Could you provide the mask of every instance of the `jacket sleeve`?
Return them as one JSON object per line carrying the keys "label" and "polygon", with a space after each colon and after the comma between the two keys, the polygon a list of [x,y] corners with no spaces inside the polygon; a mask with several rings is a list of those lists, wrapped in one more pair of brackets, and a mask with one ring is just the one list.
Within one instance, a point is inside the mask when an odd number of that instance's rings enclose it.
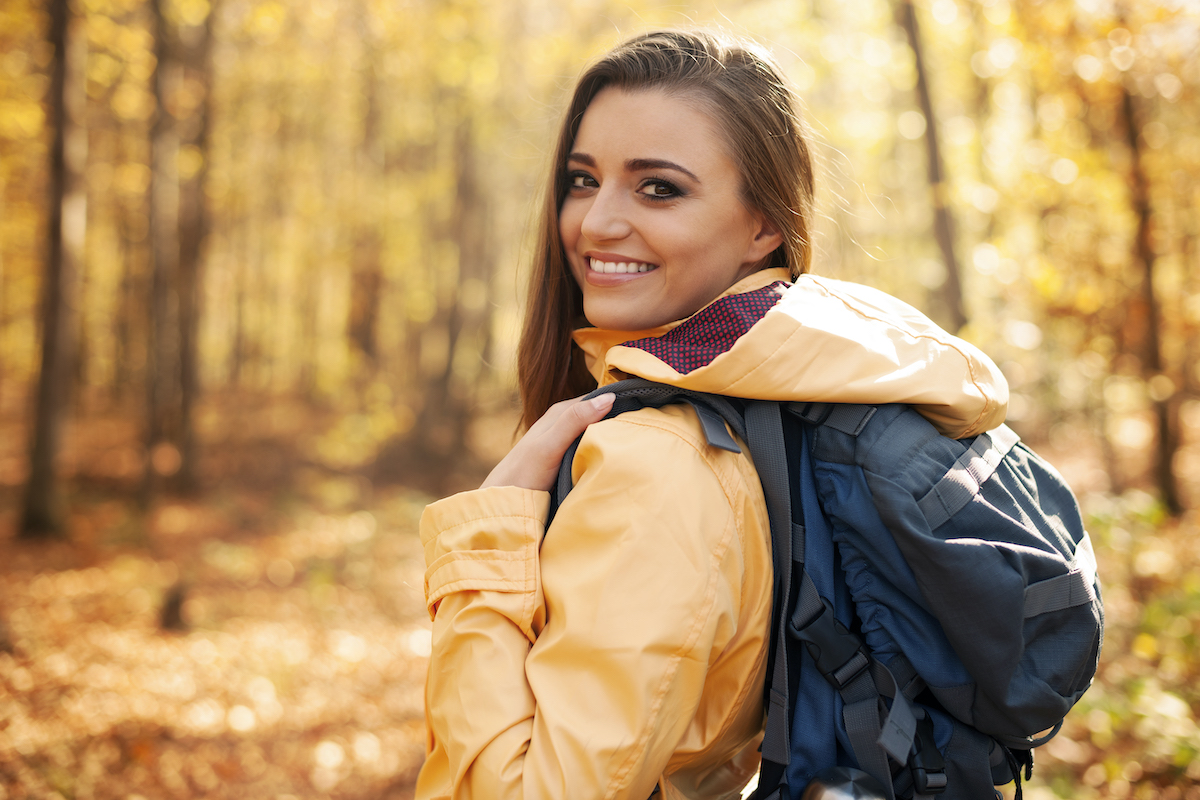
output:
{"label": "jacket sleeve", "polygon": [[[430,748],[416,788],[418,798],[624,798],[646,800],[697,710],[710,666],[733,635],[743,596],[738,489],[729,470],[714,470],[708,459],[736,456],[707,452],[700,443],[656,423],[658,413],[635,412],[590,427],[574,460],[576,486],[557,513],[543,544],[541,521],[548,507],[547,494],[506,487],[468,492],[429,506],[420,525],[427,561],[426,592],[435,627],[426,698]],[[750,689],[743,691],[747,708],[761,699]],[[758,732],[759,716],[746,734],[747,742]]]}

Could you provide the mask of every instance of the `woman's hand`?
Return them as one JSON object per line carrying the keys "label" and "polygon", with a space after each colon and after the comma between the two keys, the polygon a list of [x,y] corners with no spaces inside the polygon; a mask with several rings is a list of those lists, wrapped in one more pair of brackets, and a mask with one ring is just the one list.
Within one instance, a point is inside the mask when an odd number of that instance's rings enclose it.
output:
{"label": "woman's hand", "polygon": [[607,393],[588,400],[578,398],[562,401],[550,407],[491,472],[480,488],[499,486],[510,486],[543,491],[549,490],[557,479],[562,459],[572,442],[591,424],[605,418],[615,399],[615,395]]}

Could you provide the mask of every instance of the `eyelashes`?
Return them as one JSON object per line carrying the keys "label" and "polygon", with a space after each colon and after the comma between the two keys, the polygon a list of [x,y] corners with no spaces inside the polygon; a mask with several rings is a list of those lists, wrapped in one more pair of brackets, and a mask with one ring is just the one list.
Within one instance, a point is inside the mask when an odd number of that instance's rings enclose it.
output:
{"label": "eyelashes", "polygon": [[[688,194],[677,185],[668,179],[657,177],[648,177],[641,181],[636,190],[639,195],[652,202],[661,202],[678,198]],[[599,187],[599,183],[590,173],[579,171],[574,171],[567,174],[567,191],[594,189]]]}
{"label": "eyelashes", "polygon": [[[674,184],[667,180],[656,178],[649,178],[642,183],[638,190],[638,192],[649,199],[660,201],[682,196],[683,192]],[[665,191],[658,191],[660,189]]]}

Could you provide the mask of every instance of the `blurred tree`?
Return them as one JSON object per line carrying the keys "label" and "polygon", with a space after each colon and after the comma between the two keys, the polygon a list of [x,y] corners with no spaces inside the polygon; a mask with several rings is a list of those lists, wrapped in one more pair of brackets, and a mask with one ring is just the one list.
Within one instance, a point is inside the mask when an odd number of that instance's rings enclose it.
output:
{"label": "blurred tree", "polygon": [[65,511],[55,463],[60,449],[64,419],[73,371],[77,329],[77,281],[83,260],[87,215],[84,181],[88,146],[87,133],[81,124],[85,100],[83,78],[86,45],[79,21],[68,0],[54,0],[50,6],[49,42],[54,51],[48,96],[53,139],[50,155],[49,206],[41,318],[42,326],[42,354],[33,429],[29,473],[20,528],[23,537],[41,537],[65,534]]}
{"label": "blurred tree", "polygon": [[[558,110],[580,65],[635,30],[682,23],[678,9],[660,0],[590,3],[336,0],[212,4],[207,0],[87,0],[89,124],[86,294],[81,300],[80,420],[98,410],[87,398],[108,397],[107,412],[144,423],[147,490],[190,484],[200,441],[218,441],[236,426],[218,420],[200,436],[191,422],[204,385],[218,404],[297,402],[335,422],[296,443],[300,460],[394,478],[376,456],[401,450],[418,475],[470,459],[472,419],[512,412],[510,375],[531,216]],[[1128,4],[1123,22],[1110,5],[1043,1],[760,0],[725,4],[726,28],[763,36],[801,89],[823,161],[816,240],[819,272],[868,282],[924,308],[987,347],[1011,378],[1013,420],[1032,438],[1095,430],[1111,488],[1144,485],[1189,459],[1184,419],[1196,394],[1200,318],[1194,242],[1200,155],[1195,13],[1169,4]],[[36,371],[38,260],[31,231],[43,228],[48,134],[40,107],[49,99],[51,51],[32,44],[44,26],[35,0],[12,0],[0,8],[0,356],[3,360],[0,410],[24,400]],[[1158,368],[1144,334],[1150,284],[1157,300]],[[1138,136],[1129,140],[1120,91],[1132,101]],[[1135,167],[1146,181],[1143,207],[1129,192]],[[696,9],[696,23],[717,19],[715,9]],[[1158,430],[1173,425],[1178,449]]]}
{"label": "blurred tree", "polygon": [[1126,85],[1122,84],[1119,91],[1121,117],[1130,153],[1129,164],[1129,199],[1137,222],[1134,237],[1134,263],[1140,273],[1140,293],[1138,300],[1143,328],[1142,358],[1143,376],[1151,388],[1151,398],[1156,424],[1157,445],[1154,456],[1153,477],[1167,511],[1176,516],[1184,510],[1172,464],[1180,443],[1179,433],[1178,406],[1174,389],[1154,392],[1155,383],[1166,380],[1172,388],[1175,383],[1166,375],[1167,367],[1164,361],[1161,339],[1163,325],[1161,305],[1157,297],[1155,277],[1157,256],[1152,242],[1153,213],[1149,193],[1149,182],[1140,142],[1143,134],[1134,98]]}
{"label": "blurred tree", "polygon": [[149,221],[152,261],[149,311],[150,331],[146,370],[147,399],[145,429],[147,459],[143,476],[142,501],[148,505],[166,478],[178,489],[187,493],[197,490],[199,456],[195,431],[195,406],[199,388],[199,362],[198,345],[202,250],[209,226],[204,184],[207,176],[211,67],[212,12],[208,4],[170,6],[163,0],[151,0],[155,48],[155,65],[151,80],[156,108],[151,133],[151,166],[149,190]]}
{"label": "blurred tree", "polygon": [[913,54],[916,76],[915,87],[919,108],[926,121],[924,136],[928,181],[933,211],[933,233],[942,257],[946,277],[934,294],[935,315],[952,332],[959,331],[967,322],[962,290],[961,272],[955,250],[955,228],[953,216],[949,206],[950,182],[946,175],[939,139],[939,124],[934,111],[919,24],[912,0],[900,0],[896,8],[898,21],[905,34]]}
{"label": "blurred tree", "polygon": [[364,6],[357,21],[363,47],[361,72],[363,108],[361,140],[356,150],[356,173],[363,190],[357,193],[357,212],[354,216],[350,294],[347,324],[347,333],[363,363],[363,373],[369,373],[378,368],[378,318],[383,286],[383,239],[380,179],[386,175],[387,165],[382,130],[380,72],[383,68],[382,57],[370,19],[368,9]]}
{"label": "blurred tree", "polygon": [[150,321],[146,364],[145,459],[141,501],[147,507],[160,490],[163,478],[177,474],[180,467],[179,435],[180,361],[180,295],[178,287],[180,261],[179,232],[179,143],[176,123],[171,111],[181,77],[165,0],[150,0],[153,26],[155,64],[151,79],[155,107],[151,135],[149,198],[149,233],[152,253],[149,307]]}
{"label": "blurred tree", "polygon": [[190,17],[182,20],[180,43],[184,53],[183,90],[173,113],[180,115],[183,145],[179,153],[180,187],[178,231],[179,247],[179,420],[178,445],[180,456],[178,487],[185,492],[195,492],[198,487],[199,450],[196,434],[196,406],[200,390],[199,322],[201,313],[203,248],[209,229],[209,214],[205,190],[208,171],[212,68],[212,32],[215,7],[200,3]]}

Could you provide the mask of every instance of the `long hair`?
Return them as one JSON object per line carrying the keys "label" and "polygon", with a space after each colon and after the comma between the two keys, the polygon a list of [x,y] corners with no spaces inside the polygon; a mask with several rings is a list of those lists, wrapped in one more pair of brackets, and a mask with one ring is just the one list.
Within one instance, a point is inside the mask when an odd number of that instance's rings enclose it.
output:
{"label": "long hair", "polygon": [[695,101],[707,110],[723,135],[741,175],[743,200],[747,207],[763,215],[782,234],[782,241],[766,265],[787,267],[794,278],[808,270],[811,260],[810,230],[814,183],[807,128],[798,114],[794,95],[770,55],[754,44],[700,31],[663,31],[644,34],[619,45],[584,72],[576,87],[559,132],[543,200],[538,239],[518,353],[518,378],[522,402],[522,424],[528,429],[553,403],[589,391],[597,386],[570,334],[582,321],[582,293],[570,273],[559,232],[559,213],[567,192],[566,162],[587,107],[604,88],[615,87],[628,91],[657,90]]}

